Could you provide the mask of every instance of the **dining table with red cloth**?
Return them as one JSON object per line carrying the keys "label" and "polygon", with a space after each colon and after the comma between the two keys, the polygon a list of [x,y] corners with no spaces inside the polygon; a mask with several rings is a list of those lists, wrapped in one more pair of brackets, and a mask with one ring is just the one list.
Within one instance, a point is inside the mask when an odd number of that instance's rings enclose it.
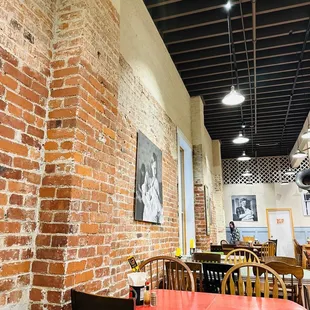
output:
{"label": "dining table with red cloth", "polygon": [[[291,301],[282,299],[239,296],[206,293],[181,291],[163,290],[156,290],[157,294],[157,306],[151,308],[159,310],[237,310],[241,309],[262,310],[304,310],[305,308]],[[137,310],[150,309],[150,306],[137,306]]]}

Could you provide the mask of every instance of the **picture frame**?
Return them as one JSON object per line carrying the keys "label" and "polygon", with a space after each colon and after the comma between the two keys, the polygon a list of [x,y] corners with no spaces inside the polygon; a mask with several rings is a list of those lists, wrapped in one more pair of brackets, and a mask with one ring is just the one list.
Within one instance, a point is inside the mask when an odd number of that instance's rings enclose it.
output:
{"label": "picture frame", "polygon": [[135,202],[134,211],[134,220],[139,221],[148,222],[156,224],[163,224],[163,204],[162,181],[162,151],[149,139],[140,131],[137,132],[137,149],[136,172]]}
{"label": "picture frame", "polygon": [[310,216],[310,193],[307,193],[303,192],[302,194],[302,198],[303,214],[305,216]]}
{"label": "picture frame", "polygon": [[257,204],[256,195],[233,195],[232,197],[231,195],[232,207],[232,215],[233,221],[238,222],[238,221],[243,222],[257,222],[258,220],[258,211]]}

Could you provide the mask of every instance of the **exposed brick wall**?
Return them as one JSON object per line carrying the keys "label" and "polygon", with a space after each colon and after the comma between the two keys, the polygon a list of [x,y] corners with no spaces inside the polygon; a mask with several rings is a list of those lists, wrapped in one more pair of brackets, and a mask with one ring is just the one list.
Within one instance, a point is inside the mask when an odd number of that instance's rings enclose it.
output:
{"label": "exposed brick wall", "polygon": [[18,309],[22,310],[28,308],[30,285],[32,280],[31,269],[34,252],[38,217],[39,193],[42,177],[45,135],[45,123],[51,50],[54,3],[53,1],[38,1],[30,0],[26,2],[12,0],[8,1],[1,1],[0,12],[0,114],[0,235],[0,309]]}

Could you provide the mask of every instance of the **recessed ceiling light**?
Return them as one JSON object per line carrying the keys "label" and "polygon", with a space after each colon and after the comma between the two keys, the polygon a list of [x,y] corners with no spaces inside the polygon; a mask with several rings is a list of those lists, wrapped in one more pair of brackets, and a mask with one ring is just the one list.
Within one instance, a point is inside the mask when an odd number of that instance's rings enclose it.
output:
{"label": "recessed ceiling light", "polygon": [[233,143],[238,144],[244,144],[248,142],[249,142],[249,138],[245,137],[242,133],[243,132],[239,132],[239,133],[238,137],[233,140]]}

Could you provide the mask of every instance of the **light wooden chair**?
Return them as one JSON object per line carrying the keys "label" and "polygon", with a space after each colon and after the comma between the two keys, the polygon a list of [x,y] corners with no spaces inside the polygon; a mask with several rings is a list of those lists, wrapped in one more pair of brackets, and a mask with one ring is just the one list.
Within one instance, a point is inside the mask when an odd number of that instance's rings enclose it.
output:
{"label": "light wooden chair", "polygon": [[[263,297],[269,298],[271,296],[274,298],[279,298],[279,291],[281,292],[282,298],[287,299],[287,294],[286,287],[283,281],[279,275],[273,269],[268,266],[261,264],[251,262],[253,263],[244,263],[238,264],[232,267],[226,274],[222,282],[221,291],[222,294],[228,294],[233,295]],[[237,270],[239,273],[237,281],[235,281],[234,275]],[[246,273],[242,273],[241,269],[245,269]],[[251,276],[250,269],[253,273],[252,279]]]}
{"label": "light wooden chair", "polygon": [[255,237],[253,236],[243,236],[243,241],[249,243],[253,243],[255,241]]}
{"label": "light wooden chair", "polygon": [[[302,297],[302,280],[304,276],[304,272],[302,267],[294,265],[290,265],[286,263],[277,261],[273,261],[268,263],[265,262],[265,264],[274,270],[280,275],[282,275],[282,278],[285,283],[285,275],[291,275],[290,279],[290,283],[286,285],[287,291],[289,295],[291,300],[300,304],[301,305],[303,304]],[[298,286],[294,285],[293,276],[298,280]]]}
{"label": "light wooden chair", "polygon": [[236,264],[249,262],[253,262],[260,263],[260,261],[256,254],[251,251],[251,250],[239,248],[231,251],[226,255],[225,260],[224,262],[230,264]]}
{"label": "light wooden chair", "polygon": [[212,253],[194,253],[192,256],[193,261],[198,262],[205,262],[216,263],[220,263],[221,261],[221,256],[220,254]]}
{"label": "light wooden chair", "polygon": [[298,266],[297,261],[296,259],[291,257],[277,256],[268,256],[264,258],[264,263],[267,264],[271,262],[280,262],[295,266]]}
{"label": "light wooden chair", "polygon": [[72,310],[80,310],[99,309],[103,309],[126,310],[135,310],[135,300],[133,299],[118,298],[110,297],[105,297],[81,292],[71,289]]}
{"label": "light wooden chair", "polygon": [[172,257],[168,256],[156,256],[142,262],[139,266],[139,269],[147,273],[149,278],[150,284],[150,289],[166,289],[170,290],[191,291],[195,292],[195,283],[193,275],[191,269],[183,262],[177,258]]}
{"label": "light wooden chair", "polygon": [[294,247],[295,257],[297,261],[299,266],[302,266],[302,255],[303,255],[302,251],[302,247],[296,239],[293,239],[294,245]]}
{"label": "light wooden chair", "polygon": [[265,257],[275,256],[276,250],[276,245],[275,243],[271,241],[264,242],[261,248],[261,260],[264,261]]}

